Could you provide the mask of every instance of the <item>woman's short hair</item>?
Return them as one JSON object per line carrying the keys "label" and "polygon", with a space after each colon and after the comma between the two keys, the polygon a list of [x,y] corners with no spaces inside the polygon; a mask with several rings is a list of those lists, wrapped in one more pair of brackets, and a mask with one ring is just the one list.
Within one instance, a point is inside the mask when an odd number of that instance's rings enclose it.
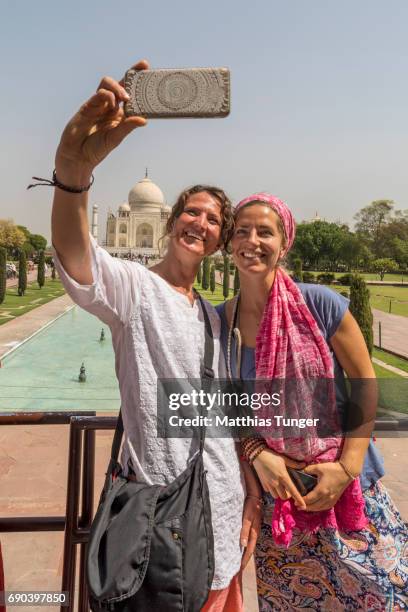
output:
{"label": "woman's short hair", "polygon": [[171,234],[175,220],[182,214],[188,201],[191,196],[202,192],[205,192],[212,196],[220,202],[222,223],[221,224],[221,249],[229,241],[234,224],[233,217],[232,203],[224,191],[218,187],[207,185],[195,185],[182,191],[178,197],[172,209],[166,224],[164,238]]}

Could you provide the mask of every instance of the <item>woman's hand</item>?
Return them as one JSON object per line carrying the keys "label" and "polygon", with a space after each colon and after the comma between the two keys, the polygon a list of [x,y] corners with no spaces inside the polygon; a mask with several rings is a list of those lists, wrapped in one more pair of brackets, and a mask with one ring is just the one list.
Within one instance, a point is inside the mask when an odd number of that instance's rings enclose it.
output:
{"label": "woman's hand", "polygon": [[321,511],[331,509],[336,503],[346,488],[352,481],[338,462],[324,463],[310,465],[303,470],[307,473],[318,477],[318,483],[314,489],[303,498],[306,505],[306,511],[313,512]]}
{"label": "woman's hand", "polygon": [[286,468],[286,465],[298,469],[302,469],[305,463],[300,463],[280,455],[266,448],[254,460],[253,464],[263,488],[266,492],[270,492],[274,498],[279,498],[286,500],[292,497],[296,506],[300,509],[305,509],[306,505],[301,495],[292,481]]}
{"label": "woman's hand", "polygon": [[256,496],[248,495],[245,500],[243,514],[242,527],[240,537],[240,545],[245,550],[242,558],[241,569],[245,569],[245,568],[254,552],[256,544],[261,528],[262,506],[261,498],[257,498]]}
{"label": "woman's hand", "polygon": [[[146,119],[136,116],[126,118],[121,103],[127,101],[129,97],[123,86],[123,79],[119,83],[110,77],[103,77],[96,93],[86,102],[82,106],[65,127],[56,154],[56,169],[57,177],[63,182],[67,180],[67,176],[78,177],[78,170],[80,170],[81,180],[85,181],[86,177],[90,177],[94,168],[134,129],[146,125]],[[148,63],[143,60],[132,67],[137,70],[143,70],[149,67]]]}

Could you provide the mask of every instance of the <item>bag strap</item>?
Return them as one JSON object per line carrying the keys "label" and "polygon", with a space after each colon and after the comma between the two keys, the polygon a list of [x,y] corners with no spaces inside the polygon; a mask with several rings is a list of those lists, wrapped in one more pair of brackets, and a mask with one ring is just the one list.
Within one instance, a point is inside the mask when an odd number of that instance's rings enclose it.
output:
{"label": "bag strap", "polygon": [[[208,381],[208,386],[211,387],[211,383],[214,379],[213,361],[214,353],[214,346],[213,333],[207,310],[202,296],[197,292],[196,292],[200,302],[205,324],[205,339],[204,362],[201,378],[206,388],[207,386],[206,381]],[[200,427],[200,454],[202,455],[204,448],[206,429],[205,425]]]}
{"label": "bag strap", "polygon": [[[214,349],[213,332],[203,298],[198,292],[195,292],[200,302],[205,324],[205,339],[204,362],[202,373],[202,379],[209,381],[214,379],[213,361]],[[124,427],[123,429],[122,409],[120,409],[112,442],[110,463],[108,467],[107,478],[112,474],[117,465],[118,461],[119,452],[123,435]],[[205,437],[205,426],[200,427],[200,454],[203,453]]]}

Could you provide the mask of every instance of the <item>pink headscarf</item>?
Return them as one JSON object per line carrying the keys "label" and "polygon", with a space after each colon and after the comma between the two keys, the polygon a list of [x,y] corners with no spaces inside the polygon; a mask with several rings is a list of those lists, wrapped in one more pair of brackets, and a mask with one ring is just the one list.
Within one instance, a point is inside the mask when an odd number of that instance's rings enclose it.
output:
{"label": "pink headscarf", "polygon": [[[278,379],[283,385],[284,416],[299,418],[316,418],[316,405],[319,404],[325,417],[336,430],[338,415],[335,393],[334,364],[330,349],[315,319],[308,308],[301,292],[295,283],[282,269],[278,268],[260,324],[256,341],[256,380],[268,381],[266,387]],[[359,479],[354,479],[331,510],[316,512],[298,511],[292,500],[276,499],[272,521],[272,532],[277,543],[290,545],[294,526],[303,531],[312,532],[321,527],[352,531],[362,529],[368,524],[364,512],[364,503]],[[287,438],[274,436],[265,438],[268,446],[276,452],[306,463],[332,462],[340,457],[344,438],[335,436],[322,438],[318,436],[318,428],[308,428],[308,436]],[[264,192],[251,195],[240,202],[235,209],[235,214],[250,203],[261,202],[274,210],[282,222],[286,240],[285,255],[292,246],[295,236],[295,223],[292,213],[281,199]],[[309,381],[324,381],[324,398],[321,391],[315,395],[310,392]]]}
{"label": "pink headscarf", "polygon": [[289,208],[284,202],[277,197],[265,192],[259,192],[248,197],[240,201],[235,207],[234,212],[235,216],[238,214],[239,210],[250,203],[261,202],[273,209],[282,221],[284,229],[286,241],[286,245],[282,255],[284,255],[289,251],[293,244],[295,236],[295,220]]}

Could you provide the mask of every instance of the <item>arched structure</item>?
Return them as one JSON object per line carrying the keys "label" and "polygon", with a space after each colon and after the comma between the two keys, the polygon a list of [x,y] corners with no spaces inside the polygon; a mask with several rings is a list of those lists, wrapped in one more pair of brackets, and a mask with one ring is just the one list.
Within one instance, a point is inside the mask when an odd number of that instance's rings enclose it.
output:
{"label": "arched structure", "polygon": [[158,242],[164,233],[167,220],[171,211],[170,207],[166,205],[164,196],[160,188],[148,177],[146,171],[146,176],[131,189],[128,196],[128,201],[119,206],[116,214],[109,212],[106,229],[106,249],[110,252],[120,256],[124,256],[141,254],[146,255],[159,254]]}

